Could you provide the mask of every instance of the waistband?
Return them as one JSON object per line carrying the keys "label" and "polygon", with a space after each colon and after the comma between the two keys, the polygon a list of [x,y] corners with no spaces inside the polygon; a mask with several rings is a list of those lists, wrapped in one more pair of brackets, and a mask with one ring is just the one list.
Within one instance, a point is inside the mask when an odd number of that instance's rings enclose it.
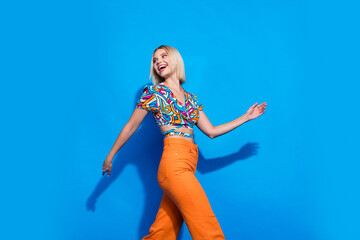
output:
{"label": "waistband", "polygon": [[180,138],[164,138],[164,146],[167,145],[173,145],[171,144],[177,145],[181,145],[193,148],[196,148],[197,150],[198,145],[194,143],[184,139]]}
{"label": "waistband", "polygon": [[177,131],[174,131],[170,132],[166,134],[164,134],[165,137],[170,136],[178,135],[179,136],[189,137],[192,138],[193,136],[194,135],[184,132]]}

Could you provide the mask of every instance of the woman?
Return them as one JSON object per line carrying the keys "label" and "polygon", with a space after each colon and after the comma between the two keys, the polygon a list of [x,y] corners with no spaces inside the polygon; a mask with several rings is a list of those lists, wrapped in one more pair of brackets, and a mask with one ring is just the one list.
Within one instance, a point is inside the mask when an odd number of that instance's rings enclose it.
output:
{"label": "woman", "polygon": [[164,147],[157,175],[158,183],[164,192],[156,218],[149,230],[149,234],[142,239],[165,240],[176,239],[184,220],[193,239],[197,240],[210,239],[225,239],[217,219],[212,210],[206,195],[195,176],[198,157],[198,148],[193,139],[193,126],[196,125],[208,137],[213,138],[228,132],[248,121],[256,118],[264,113],[266,106],[265,102],[259,105],[255,104],[242,116],[230,122],[217,126],[213,126],[203,111],[203,105],[198,102],[196,95],[186,91],[181,87],[185,80],[184,64],[180,54],[174,47],[162,45],[154,50],[152,58],[150,75],[155,85],[146,85],[133,113],[130,119],[121,132],[109,154],[103,164],[103,176],[106,172],[110,176],[112,165],[112,160],[116,153],[138,128],[147,113],[151,111],[164,137]]}

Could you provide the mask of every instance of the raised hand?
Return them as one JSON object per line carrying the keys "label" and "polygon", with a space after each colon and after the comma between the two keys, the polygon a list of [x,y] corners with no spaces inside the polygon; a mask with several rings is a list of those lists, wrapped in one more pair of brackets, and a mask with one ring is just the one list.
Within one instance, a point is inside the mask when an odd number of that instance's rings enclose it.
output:
{"label": "raised hand", "polygon": [[263,114],[265,111],[266,106],[267,106],[266,102],[263,103],[259,105],[256,105],[259,103],[257,102],[249,108],[245,114],[246,115],[248,120],[251,120],[256,118]]}

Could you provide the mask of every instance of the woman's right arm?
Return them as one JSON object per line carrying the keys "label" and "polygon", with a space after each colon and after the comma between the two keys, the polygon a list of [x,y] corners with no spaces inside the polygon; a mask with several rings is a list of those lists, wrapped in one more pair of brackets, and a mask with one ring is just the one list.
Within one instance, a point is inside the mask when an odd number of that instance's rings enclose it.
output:
{"label": "woman's right arm", "polygon": [[113,146],[105,160],[103,164],[103,174],[108,171],[108,175],[109,177],[111,171],[113,158],[115,155],[127,141],[136,131],[145,117],[147,115],[148,111],[143,109],[135,108],[135,109],[129,120],[123,128],[119,135],[118,136]]}

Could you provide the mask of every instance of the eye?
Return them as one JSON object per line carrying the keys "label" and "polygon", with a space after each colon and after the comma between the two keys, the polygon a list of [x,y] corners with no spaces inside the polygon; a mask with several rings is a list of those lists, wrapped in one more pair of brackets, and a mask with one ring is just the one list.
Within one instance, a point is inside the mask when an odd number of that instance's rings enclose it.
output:
{"label": "eye", "polygon": [[165,53],[163,56],[162,54],[162,57],[167,56]]}

